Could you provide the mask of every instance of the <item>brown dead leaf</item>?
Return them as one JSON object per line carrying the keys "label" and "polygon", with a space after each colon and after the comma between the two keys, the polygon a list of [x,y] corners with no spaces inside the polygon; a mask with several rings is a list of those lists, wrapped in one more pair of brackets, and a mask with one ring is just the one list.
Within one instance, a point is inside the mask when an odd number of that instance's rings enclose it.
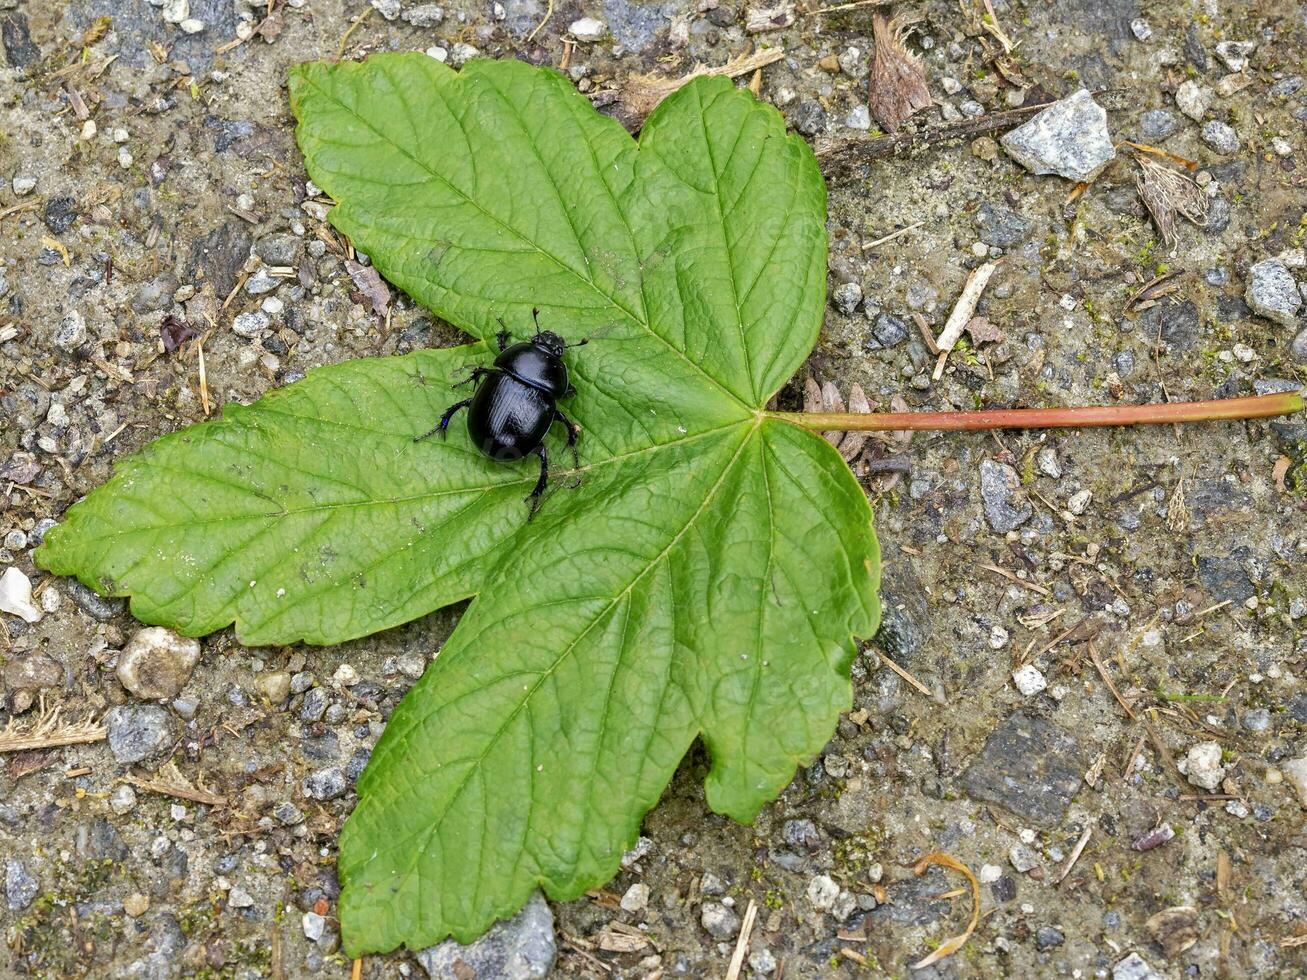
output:
{"label": "brown dead leaf", "polygon": [[350,277],[358,288],[369,301],[373,312],[384,317],[390,305],[391,296],[389,288],[373,265],[365,266],[355,260],[347,260],[345,264]]}
{"label": "brown dead leaf", "polygon": [[1291,458],[1282,455],[1278,457],[1273,466],[1272,473],[1272,478],[1278,491],[1282,493],[1287,492],[1286,477],[1292,464]]}
{"label": "brown dead leaf", "polygon": [[1136,182],[1139,193],[1152,216],[1165,245],[1169,247],[1176,245],[1176,214],[1182,215],[1195,226],[1202,227],[1207,224],[1207,203],[1205,195],[1195,182],[1186,175],[1147,156],[1135,156],[1140,169]]}
{"label": "brown dead leaf", "polygon": [[1172,960],[1194,945],[1199,937],[1197,908],[1189,906],[1178,906],[1165,909],[1155,914],[1147,920],[1145,926],[1151,937],[1161,945],[1167,958]]}
{"label": "brown dead leaf", "polygon": [[906,50],[902,42],[906,29],[918,18],[914,15],[890,16],[878,8],[873,14],[874,47],[869,78],[868,103],[871,114],[886,132],[893,133],[913,114],[933,104],[926,83],[921,61]]}
{"label": "brown dead leaf", "polygon": [[695,78],[702,76],[722,76],[734,78],[748,74],[783,58],[785,52],[779,48],[769,48],[751,53],[740,54],[721,66],[713,67],[698,64],[687,74],[677,77],[667,77],[651,73],[630,75],[620,86],[618,98],[627,111],[627,125],[636,129],[662,100]]}
{"label": "brown dead leaf", "polygon": [[979,920],[981,901],[978,881],[967,866],[955,858],[942,852],[932,852],[919,860],[913,867],[914,874],[920,876],[932,865],[939,865],[962,873],[968,880],[972,897],[972,913],[967,927],[963,932],[944,941],[929,955],[913,964],[911,969],[923,969],[956,952],[966,943],[975,929]]}
{"label": "brown dead leaf", "polygon": [[985,343],[1000,343],[1006,340],[1006,334],[1000,329],[992,324],[985,316],[974,316],[967,323],[964,329],[970,336],[973,347]]}

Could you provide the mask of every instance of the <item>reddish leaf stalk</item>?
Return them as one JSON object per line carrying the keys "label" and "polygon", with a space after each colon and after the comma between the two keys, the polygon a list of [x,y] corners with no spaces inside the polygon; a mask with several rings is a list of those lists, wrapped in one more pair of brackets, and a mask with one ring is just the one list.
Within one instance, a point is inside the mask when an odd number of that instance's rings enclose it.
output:
{"label": "reddish leaf stalk", "polygon": [[1057,408],[1009,409],[970,412],[846,413],[814,413],[774,412],[770,416],[818,431],[970,431],[1013,428],[1022,429],[1117,426],[1263,418],[1295,413],[1304,410],[1302,393],[1293,392],[1238,398],[1158,404]]}

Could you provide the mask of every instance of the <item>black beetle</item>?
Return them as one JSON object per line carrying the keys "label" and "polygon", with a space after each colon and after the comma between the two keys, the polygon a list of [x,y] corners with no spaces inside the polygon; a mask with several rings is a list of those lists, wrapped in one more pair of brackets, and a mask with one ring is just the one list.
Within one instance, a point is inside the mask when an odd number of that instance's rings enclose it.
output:
{"label": "black beetle", "polygon": [[502,462],[518,460],[533,452],[540,458],[540,475],[532,492],[525,499],[534,515],[548,480],[548,458],[543,439],[555,421],[561,421],[568,431],[566,446],[572,451],[575,465],[580,466],[576,448],[579,429],[557,406],[557,400],[574,394],[562,356],[566,347],[584,345],[588,340],[569,345],[553,332],[539,330],[538,309],[531,311],[536,322],[536,335],[529,341],[509,345],[510,334],[504,329],[496,336],[500,352],[491,368],[478,366],[458,385],[480,382],[473,396],[449,406],[437,426],[414,441],[419,441],[437,433],[444,437],[451,419],[460,409],[469,408],[468,432],[475,445],[489,458]]}

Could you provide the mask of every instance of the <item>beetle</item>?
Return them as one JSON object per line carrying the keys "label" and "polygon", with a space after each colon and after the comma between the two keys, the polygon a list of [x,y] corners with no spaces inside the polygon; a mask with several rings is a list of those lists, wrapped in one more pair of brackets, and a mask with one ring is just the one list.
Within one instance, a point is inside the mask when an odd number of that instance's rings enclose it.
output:
{"label": "beetle", "polygon": [[506,326],[496,336],[499,352],[491,367],[476,366],[468,377],[456,384],[478,384],[473,396],[450,405],[434,428],[414,440],[420,441],[438,433],[443,439],[456,412],[468,408],[467,428],[472,441],[486,457],[499,462],[517,461],[532,453],[539,457],[540,471],[536,486],[524,500],[530,504],[531,517],[538,508],[548,480],[548,455],[543,440],[556,420],[567,428],[567,447],[572,453],[575,466],[580,466],[576,445],[580,430],[557,405],[557,401],[575,394],[563,359],[564,349],[588,344],[587,338],[569,346],[556,333],[540,330],[538,309],[532,310],[537,332],[530,340],[513,344]]}

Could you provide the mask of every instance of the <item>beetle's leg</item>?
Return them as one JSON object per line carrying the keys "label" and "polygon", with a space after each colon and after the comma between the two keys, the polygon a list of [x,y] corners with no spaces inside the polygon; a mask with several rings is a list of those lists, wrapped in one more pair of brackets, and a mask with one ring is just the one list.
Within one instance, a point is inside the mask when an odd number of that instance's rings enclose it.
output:
{"label": "beetle's leg", "polygon": [[422,435],[415,437],[414,442],[422,441],[437,433],[444,437],[449,423],[456,412],[470,405],[472,399],[468,398],[458,402],[448,408],[442,416],[438,425]]}
{"label": "beetle's leg", "polygon": [[[566,445],[571,451],[573,459],[573,466],[576,471],[580,469],[579,455],[576,446],[579,433],[579,427],[564,414],[561,410],[555,409],[556,418],[566,427],[568,433]],[[572,486],[579,485],[579,476],[578,481]]]}
{"label": "beetle's leg", "polygon": [[502,352],[508,347],[511,336],[502,318],[496,318],[502,328],[496,335],[496,341],[500,352]]}
{"label": "beetle's leg", "polygon": [[547,484],[548,472],[548,458],[545,446],[542,441],[533,451],[540,458],[540,473],[536,484],[530,495],[525,498],[525,502],[530,504],[529,518],[534,516],[539,508],[542,496]]}
{"label": "beetle's leg", "polygon": [[478,366],[476,366],[466,378],[454,383],[454,387],[475,383],[483,377],[490,374],[495,374],[502,373],[495,369]]}

